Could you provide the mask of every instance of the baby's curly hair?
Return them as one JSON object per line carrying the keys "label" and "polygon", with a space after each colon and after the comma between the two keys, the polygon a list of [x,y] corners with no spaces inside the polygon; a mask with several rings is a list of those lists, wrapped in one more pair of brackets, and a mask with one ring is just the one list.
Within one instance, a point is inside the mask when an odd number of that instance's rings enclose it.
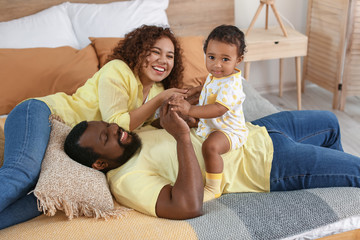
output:
{"label": "baby's curly hair", "polygon": [[246,51],[245,36],[243,32],[238,28],[236,26],[230,25],[221,25],[212,30],[205,42],[203,48],[205,54],[210,40],[214,40],[229,44],[234,44],[237,48],[237,53],[238,57],[242,57],[245,53]]}
{"label": "baby's curly hair", "polygon": [[118,45],[114,48],[112,54],[108,56],[107,61],[108,62],[112,60],[117,59],[124,61],[132,70],[135,74],[139,74],[141,67],[144,63],[146,61],[146,57],[149,53],[151,49],[154,45],[156,41],[163,37],[167,37],[171,40],[174,45],[174,66],[171,72],[168,77],[163,80],[162,83],[165,89],[173,87],[180,87],[180,80],[182,80],[183,74],[184,69],[182,59],[182,51],[178,41],[170,29],[171,28],[163,27],[144,25],[140,27],[125,35],[124,39],[119,41]]}

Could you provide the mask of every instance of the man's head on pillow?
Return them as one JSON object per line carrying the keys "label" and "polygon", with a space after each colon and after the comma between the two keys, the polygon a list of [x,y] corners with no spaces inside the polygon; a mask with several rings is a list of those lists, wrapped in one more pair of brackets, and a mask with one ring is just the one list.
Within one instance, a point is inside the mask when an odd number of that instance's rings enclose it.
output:
{"label": "man's head on pillow", "polygon": [[110,170],[119,167],[132,157],[137,150],[141,147],[141,141],[137,134],[125,130],[114,123],[110,124],[102,121],[83,121],[75,126],[70,132],[67,137],[64,144],[64,150],[69,157],[81,164],[101,171],[105,173]]}

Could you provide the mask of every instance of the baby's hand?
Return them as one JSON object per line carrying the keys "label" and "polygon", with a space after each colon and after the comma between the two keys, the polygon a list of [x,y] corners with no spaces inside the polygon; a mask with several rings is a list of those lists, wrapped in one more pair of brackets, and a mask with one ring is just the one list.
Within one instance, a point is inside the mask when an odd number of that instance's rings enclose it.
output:
{"label": "baby's hand", "polygon": [[200,94],[202,89],[202,86],[197,86],[199,87],[190,88],[187,93],[187,97],[185,99],[192,105],[196,105],[198,103]]}
{"label": "baby's hand", "polygon": [[189,116],[188,116],[184,118],[183,118],[190,128],[194,128],[198,127],[198,125],[199,119]]}
{"label": "baby's hand", "polygon": [[189,113],[190,107],[191,109],[191,104],[187,101],[182,96],[178,96],[170,99],[168,103],[170,104],[171,108],[171,110],[175,111],[187,116]]}

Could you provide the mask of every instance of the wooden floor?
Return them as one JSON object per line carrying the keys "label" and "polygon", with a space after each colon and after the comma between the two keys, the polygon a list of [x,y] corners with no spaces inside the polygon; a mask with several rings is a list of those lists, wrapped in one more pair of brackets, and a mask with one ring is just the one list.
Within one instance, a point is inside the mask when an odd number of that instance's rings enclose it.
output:
{"label": "wooden floor", "polygon": [[[348,97],[345,106],[345,111],[340,111],[332,109],[332,93],[315,85],[311,85],[306,87],[305,91],[302,95],[302,110],[328,110],[334,112],[338,117],[340,124],[344,151],[360,157],[360,97],[356,96]],[[277,92],[264,94],[262,96],[269,100],[273,104],[280,107],[285,110],[297,110],[297,105],[296,90],[292,90],[283,92],[283,95],[280,99]]]}

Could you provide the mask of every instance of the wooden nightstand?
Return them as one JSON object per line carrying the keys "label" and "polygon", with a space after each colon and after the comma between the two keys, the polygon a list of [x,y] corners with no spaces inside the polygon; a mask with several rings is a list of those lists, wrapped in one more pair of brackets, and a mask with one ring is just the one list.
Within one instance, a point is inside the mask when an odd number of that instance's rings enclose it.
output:
{"label": "wooden nightstand", "polygon": [[244,76],[248,81],[250,70],[250,63],[254,61],[276,59],[280,59],[280,64],[279,91],[279,95],[282,96],[282,72],[283,58],[295,57],[297,93],[298,109],[299,111],[301,108],[301,57],[307,55],[307,47],[308,37],[291,28],[286,28],[287,37],[285,37],[281,28],[279,27],[269,27],[268,29],[262,28],[253,28],[246,37],[247,50],[244,61]]}

